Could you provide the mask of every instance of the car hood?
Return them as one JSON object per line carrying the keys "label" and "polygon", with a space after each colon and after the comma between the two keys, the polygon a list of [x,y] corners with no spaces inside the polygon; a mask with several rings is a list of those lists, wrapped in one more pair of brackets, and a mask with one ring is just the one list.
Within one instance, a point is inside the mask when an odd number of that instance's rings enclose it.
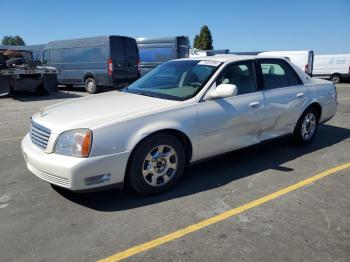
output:
{"label": "car hood", "polygon": [[45,127],[50,129],[52,133],[58,134],[64,131],[77,128],[93,128],[103,124],[122,121],[137,117],[140,117],[153,111],[158,111],[164,108],[170,107],[182,102],[157,98],[117,91],[113,91],[111,92],[104,93],[71,100],[46,107],[41,110],[32,117],[33,121]]}

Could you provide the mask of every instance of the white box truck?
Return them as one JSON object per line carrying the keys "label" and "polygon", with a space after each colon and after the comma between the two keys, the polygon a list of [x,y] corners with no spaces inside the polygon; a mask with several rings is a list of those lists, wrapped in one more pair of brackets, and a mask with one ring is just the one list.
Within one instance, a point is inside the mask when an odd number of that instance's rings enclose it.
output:
{"label": "white box truck", "polygon": [[343,80],[350,80],[350,54],[336,54],[332,55],[315,55],[314,61],[314,65],[313,76],[320,78],[329,79],[335,83],[338,83]]}
{"label": "white box truck", "polygon": [[278,57],[282,57],[286,58],[296,65],[304,71],[311,76],[313,75],[313,68],[314,52],[311,50],[304,50],[300,51],[272,51],[262,52],[257,55],[260,56],[267,56]]}

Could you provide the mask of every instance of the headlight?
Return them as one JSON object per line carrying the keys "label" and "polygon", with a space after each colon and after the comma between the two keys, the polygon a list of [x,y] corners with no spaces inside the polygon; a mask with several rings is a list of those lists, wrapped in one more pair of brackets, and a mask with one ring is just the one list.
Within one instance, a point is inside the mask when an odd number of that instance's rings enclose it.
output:
{"label": "headlight", "polygon": [[76,129],[74,130],[66,131],[59,135],[55,145],[54,151],[55,153],[65,155],[77,157],[88,157],[91,148],[92,140],[92,132],[88,129]]}

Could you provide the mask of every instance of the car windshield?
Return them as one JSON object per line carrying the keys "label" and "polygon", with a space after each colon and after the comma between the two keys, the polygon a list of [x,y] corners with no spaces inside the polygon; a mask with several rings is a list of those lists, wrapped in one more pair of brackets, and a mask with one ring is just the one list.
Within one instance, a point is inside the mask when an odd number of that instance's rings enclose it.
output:
{"label": "car windshield", "polygon": [[156,68],[129,86],[124,91],[137,94],[173,100],[178,100],[182,101],[190,98],[200,91],[200,90],[206,83],[221,63],[214,61],[188,60],[181,60],[177,61],[170,61]]}

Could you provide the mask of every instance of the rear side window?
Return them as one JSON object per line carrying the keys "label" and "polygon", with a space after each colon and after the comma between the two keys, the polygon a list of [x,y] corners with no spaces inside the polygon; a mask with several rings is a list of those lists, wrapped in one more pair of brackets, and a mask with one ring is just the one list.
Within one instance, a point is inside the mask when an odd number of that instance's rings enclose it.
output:
{"label": "rear side window", "polygon": [[138,59],[138,51],[137,47],[136,42],[135,40],[126,38],[125,41],[125,48],[126,52],[127,66],[130,67],[137,67]]}
{"label": "rear side window", "polygon": [[216,85],[223,84],[232,84],[237,85],[238,95],[243,94],[251,93],[257,90],[255,74],[254,66],[252,61],[247,61],[243,62],[235,63],[228,66],[224,71],[219,77],[216,82]]}
{"label": "rear side window", "polygon": [[175,48],[171,47],[139,47],[140,56],[141,62],[166,62],[173,59],[177,58]]}
{"label": "rear side window", "polygon": [[83,63],[102,62],[106,60],[106,55],[104,46],[96,46],[92,47],[76,47],[72,48],[52,49],[50,51],[50,60],[54,63]]}
{"label": "rear side window", "polygon": [[260,61],[260,65],[262,73],[264,85],[264,89],[272,89],[290,86],[300,85],[301,81],[293,69],[285,61],[276,59],[264,59]]}

